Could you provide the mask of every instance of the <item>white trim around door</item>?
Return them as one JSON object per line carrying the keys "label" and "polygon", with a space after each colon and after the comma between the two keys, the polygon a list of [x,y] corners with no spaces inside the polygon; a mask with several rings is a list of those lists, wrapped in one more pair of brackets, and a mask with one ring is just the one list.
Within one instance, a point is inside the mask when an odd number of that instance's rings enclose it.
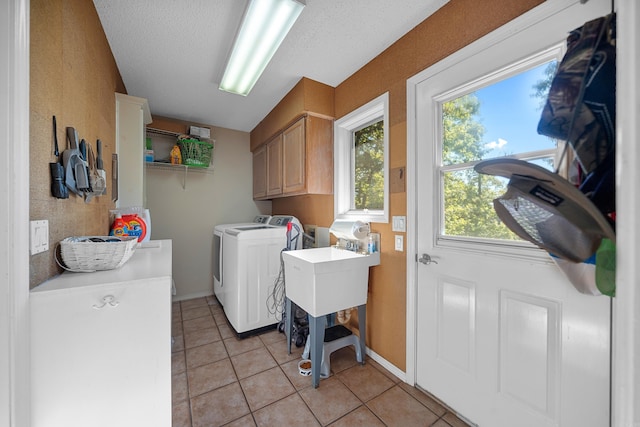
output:
{"label": "white trim around door", "polygon": [[640,265],[637,260],[640,255],[640,174],[640,147],[638,143],[640,136],[640,79],[640,30],[637,25],[640,20],[640,4],[635,0],[616,0],[618,25],[617,54],[617,128],[616,132],[617,146],[617,256],[616,299],[614,297],[612,363],[612,427],[640,427],[640,287]]}
{"label": "white trim around door", "polygon": [[0,5],[0,132],[2,136],[4,151],[0,159],[0,198],[2,202],[0,206],[0,426],[22,427],[30,425],[30,402],[29,302],[29,74],[29,0],[10,0]]}

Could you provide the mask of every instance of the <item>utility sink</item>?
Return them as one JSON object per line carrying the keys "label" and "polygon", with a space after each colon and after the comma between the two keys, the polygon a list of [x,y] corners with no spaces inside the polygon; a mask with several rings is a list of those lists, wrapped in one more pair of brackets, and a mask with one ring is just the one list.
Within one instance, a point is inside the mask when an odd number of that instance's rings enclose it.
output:
{"label": "utility sink", "polygon": [[380,253],[362,254],[332,247],[310,249],[287,251],[282,252],[285,270],[285,293],[288,298],[312,316],[317,317],[348,308],[366,304],[367,296],[369,266],[380,265]]}

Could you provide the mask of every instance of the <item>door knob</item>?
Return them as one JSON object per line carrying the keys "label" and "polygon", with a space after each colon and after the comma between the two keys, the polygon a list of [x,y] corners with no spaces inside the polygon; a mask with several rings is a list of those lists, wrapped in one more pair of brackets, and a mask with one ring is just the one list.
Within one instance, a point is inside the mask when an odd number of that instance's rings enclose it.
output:
{"label": "door knob", "polygon": [[426,265],[434,264],[438,264],[439,263],[435,260],[433,260],[429,254],[424,253],[418,260],[420,262]]}

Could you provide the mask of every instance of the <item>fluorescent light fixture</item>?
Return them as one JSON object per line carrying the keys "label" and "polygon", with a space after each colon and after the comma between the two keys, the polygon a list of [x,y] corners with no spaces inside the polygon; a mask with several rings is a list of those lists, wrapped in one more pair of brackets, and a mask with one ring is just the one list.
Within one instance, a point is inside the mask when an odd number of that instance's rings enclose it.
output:
{"label": "fluorescent light fixture", "polygon": [[249,0],[249,2],[233,45],[219,88],[221,90],[245,96],[249,93],[295,22],[305,6],[304,0]]}

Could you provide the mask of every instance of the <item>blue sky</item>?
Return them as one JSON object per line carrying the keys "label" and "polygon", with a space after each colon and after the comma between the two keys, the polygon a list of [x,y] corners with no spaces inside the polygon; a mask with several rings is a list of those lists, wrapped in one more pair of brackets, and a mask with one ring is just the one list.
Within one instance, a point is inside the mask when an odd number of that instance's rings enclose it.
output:
{"label": "blue sky", "polygon": [[554,144],[548,137],[539,135],[536,130],[541,114],[540,99],[531,97],[535,82],[544,78],[544,71],[546,63],[535,68],[482,89],[475,92],[481,103],[480,109],[481,121],[485,128],[483,142],[495,148],[488,154],[487,158],[496,157],[526,151],[554,148]]}

